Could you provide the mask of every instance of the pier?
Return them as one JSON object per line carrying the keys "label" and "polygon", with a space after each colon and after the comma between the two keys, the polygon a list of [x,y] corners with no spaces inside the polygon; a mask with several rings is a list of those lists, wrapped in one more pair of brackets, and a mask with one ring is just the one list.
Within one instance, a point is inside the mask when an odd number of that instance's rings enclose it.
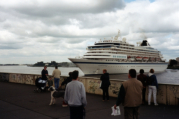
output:
{"label": "pier", "polygon": [[[39,93],[35,93],[32,91],[36,88],[35,85],[35,80],[39,75],[22,74],[10,73],[0,73],[0,108],[0,119],[30,119],[30,118],[37,119],[43,118],[44,119],[69,119],[70,114],[69,112],[69,108],[64,108],[61,106],[63,99],[58,97],[56,105],[49,106],[50,100],[50,91]],[[124,81],[120,80],[111,79],[111,85],[109,89],[110,95],[110,101],[102,102],[102,91],[99,87],[99,78],[87,77],[80,77],[79,80],[84,84],[87,94],[87,101],[88,103],[86,107],[86,119],[124,119],[123,107],[121,104],[120,107],[122,115],[115,117],[110,115],[112,111],[111,107],[115,104],[118,91],[121,84]],[[178,89],[179,87],[178,85],[166,84],[159,84],[157,99],[159,106],[150,105],[152,106],[145,105],[141,105],[140,112],[140,119],[167,119],[171,118],[174,119],[178,119],[179,115],[178,98],[177,98],[179,91]],[[65,78],[67,77],[62,77],[60,82]],[[147,92],[146,95],[147,98]]]}

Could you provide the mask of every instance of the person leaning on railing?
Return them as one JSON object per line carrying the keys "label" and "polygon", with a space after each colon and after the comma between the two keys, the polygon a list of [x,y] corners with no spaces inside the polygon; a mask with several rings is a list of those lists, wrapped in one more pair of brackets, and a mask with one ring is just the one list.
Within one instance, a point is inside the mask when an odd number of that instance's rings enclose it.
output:
{"label": "person leaning on railing", "polygon": [[149,86],[148,89],[149,89],[148,98],[148,105],[151,105],[151,96],[153,92],[153,96],[154,104],[156,107],[158,105],[156,97],[157,94],[158,84],[156,76],[154,74],[154,69],[150,69],[150,71],[148,75],[148,80],[147,78],[148,82],[147,80]]}
{"label": "person leaning on railing", "polygon": [[143,86],[142,95],[142,104],[145,104],[145,96],[147,83],[147,77],[144,73],[144,70],[142,69],[140,69],[140,73],[137,77],[138,80],[142,82]]}

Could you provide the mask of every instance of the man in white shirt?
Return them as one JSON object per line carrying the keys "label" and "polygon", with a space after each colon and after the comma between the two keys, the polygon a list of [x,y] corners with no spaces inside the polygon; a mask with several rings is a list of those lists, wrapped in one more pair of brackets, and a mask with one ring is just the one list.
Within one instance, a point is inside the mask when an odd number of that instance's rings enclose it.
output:
{"label": "man in white shirt", "polygon": [[65,92],[65,96],[64,99],[67,104],[68,102],[68,104],[70,108],[70,119],[83,119],[83,115],[84,107],[85,107],[87,103],[86,98],[86,94],[85,89],[83,83],[79,82],[78,79],[78,71],[73,71],[72,74],[72,80],[71,82],[67,84]]}
{"label": "man in white shirt", "polygon": [[57,66],[55,66],[55,70],[53,71],[52,75],[54,78],[55,89],[58,89],[59,87],[60,75],[61,77],[61,71],[59,70]]}

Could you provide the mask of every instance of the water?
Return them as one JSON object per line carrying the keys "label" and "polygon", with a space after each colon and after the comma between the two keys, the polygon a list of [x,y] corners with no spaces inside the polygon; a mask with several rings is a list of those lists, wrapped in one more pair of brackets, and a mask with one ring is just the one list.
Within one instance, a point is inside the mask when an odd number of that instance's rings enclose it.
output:
{"label": "water", "polygon": [[165,72],[164,72],[157,74],[156,75],[159,83],[174,84],[179,85],[179,70],[167,69],[166,68]]}
{"label": "water", "polygon": [[[0,66],[0,72],[10,73],[14,73],[29,74],[36,74],[41,75],[41,70],[42,72],[43,67],[36,67],[20,66]],[[79,68],[75,67],[69,67],[71,68],[67,67],[58,67],[58,68],[61,72],[63,77],[64,76],[68,76],[68,73],[74,71],[74,70],[78,70],[79,72],[79,76],[83,76],[84,75],[83,73]],[[47,68],[49,75],[52,75],[52,73],[55,68],[53,67],[47,67]]]}
{"label": "water", "polygon": [[[43,67],[36,67],[20,66],[0,66],[0,72],[10,73],[14,73],[29,74],[36,74],[41,75],[41,70],[42,72]],[[158,83],[167,84],[174,84],[179,85],[179,70],[166,69],[164,72],[156,74],[158,82]],[[79,71],[79,76],[84,76],[84,73],[77,67],[59,67],[60,71],[61,69],[62,76],[68,76],[68,73],[72,71],[77,70]],[[127,80],[127,74],[118,74],[116,75],[110,75],[110,79],[115,79],[120,80],[118,79]],[[54,67],[47,67],[47,68],[49,75],[51,75],[54,69]],[[94,75],[90,76],[87,77],[98,77],[98,78],[102,75]]]}

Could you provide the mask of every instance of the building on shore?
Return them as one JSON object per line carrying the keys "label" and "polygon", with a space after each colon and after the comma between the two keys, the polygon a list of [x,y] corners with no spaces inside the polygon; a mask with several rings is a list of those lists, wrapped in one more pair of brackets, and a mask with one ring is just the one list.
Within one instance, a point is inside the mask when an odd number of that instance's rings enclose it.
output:
{"label": "building on shore", "polygon": [[177,57],[175,61],[175,59],[171,59],[169,60],[168,69],[179,69],[179,57]]}
{"label": "building on shore", "polygon": [[176,58],[177,64],[178,67],[179,65],[179,57]]}

